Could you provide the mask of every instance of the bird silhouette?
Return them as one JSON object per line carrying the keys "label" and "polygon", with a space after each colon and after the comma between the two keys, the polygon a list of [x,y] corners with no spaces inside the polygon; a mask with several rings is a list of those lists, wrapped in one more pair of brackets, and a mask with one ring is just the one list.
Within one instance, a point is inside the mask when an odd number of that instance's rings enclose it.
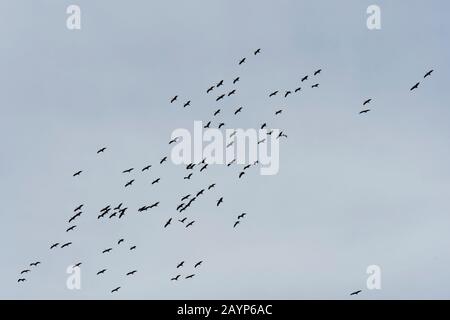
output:
{"label": "bird silhouette", "polygon": [[221,127],[225,125],[225,122],[224,124],[223,122],[219,124],[218,129],[222,128]]}
{"label": "bird silhouette", "polygon": [[17,280],[18,283],[23,282],[27,281],[26,280],[25,278],[21,278]]}
{"label": "bird silhouette", "polygon": [[361,291],[362,293],[362,290],[359,290],[355,291],[349,294],[352,296],[353,295],[358,295]]}
{"label": "bird silhouette", "polygon": [[242,169],[245,170],[249,169],[251,165],[249,164],[247,165]]}
{"label": "bird silhouette", "polygon": [[117,244],[119,245],[124,242],[124,241],[123,237],[122,239],[119,239]]}
{"label": "bird silhouette", "polygon": [[131,251],[136,249],[136,246],[131,246],[130,248],[130,252]]}
{"label": "bird silhouette", "polygon": [[121,203],[112,210],[120,210],[123,204],[124,203]]}
{"label": "bird silhouette", "polygon": [[142,169],[142,172],[149,170],[152,166],[153,165],[148,165]]}
{"label": "bird silhouette", "polygon": [[201,265],[203,261],[201,261],[197,262],[194,266],[194,268],[196,268]]}
{"label": "bird silhouette", "polygon": [[160,179],[161,178],[158,178],[154,180],[154,182],[153,180],[151,184],[153,185],[154,184],[159,183]]}
{"label": "bird silhouette", "polygon": [[219,114],[221,110],[222,109],[218,109],[218,110],[214,112],[213,116],[215,116]]}
{"label": "bird silhouette", "polygon": [[317,84],[312,85],[311,88],[318,88],[319,86],[318,82]]}
{"label": "bird silhouette", "polygon": [[70,246],[72,243],[72,242],[68,242],[64,244],[60,247],[63,248]]}
{"label": "bird silhouette", "polygon": [[73,177],[79,176],[83,171],[81,170],[73,174]]}
{"label": "bird silhouette", "polygon": [[136,271],[138,270],[134,270],[129,272],[125,275],[128,276],[133,275],[138,272]]}
{"label": "bird silhouette", "polygon": [[297,87],[299,88],[296,88],[294,92],[296,93],[301,90],[301,87]]}
{"label": "bird silhouette", "polygon": [[304,76],[301,80],[301,82],[303,82],[307,80],[308,79],[308,75]]}
{"label": "bird silhouette", "polygon": [[256,55],[260,53],[261,49],[259,47],[255,52],[254,50],[254,55]]}
{"label": "bird silhouette", "polygon": [[110,211],[110,205],[109,205],[105,207],[100,210],[100,212],[106,212],[106,213]]}
{"label": "bird silhouette", "polygon": [[370,103],[372,99],[368,99],[364,101],[363,106],[364,106],[369,103]]}
{"label": "bird silhouette", "polygon": [[228,167],[232,165],[232,164],[236,162],[236,159],[234,159],[226,165],[228,166]]}
{"label": "bird silhouette", "polygon": [[171,103],[175,102],[177,100],[178,96],[176,95],[171,99]]}
{"label": "bird silhouette", "polygon": [[371,109],[366,109],[361,111],[360,110],[359,114],[363,114],[367,113],[371,111]]}
{"label": "bird silhouette", "polygon": [[177,141],[179,137],[175,137],[175,138],[169,141],[169,145],[173,143],[177,142]]}
{"label": "bird silhouette", "polygon": [[106,147],[104,147],[100,149],[97,151],[97,154],[102,153],[106,150]]}
{"label": "bird silhouette", "polygon": [[213,90],[215,86],[212,86],[208,88],[206,92],[209,93]]}
{"label": "bird silhouette", "polygon": [[99,271],[98,270],[97,275],[104,274],[107,270],[108,269],[103,269]]}
{"label": "bird silhouette", "polygon": [[314,76],[315,76],[321,73],[321,71],[323,70],[319,69],[318,70],[314,72]]}
{"label": "bird silhouette", "polygon": [[216,206],[218,207],[223,201],[223,197],[221,197],[217,202]]}
{"label": "bird silhouette", "polygon": [[224,81],[222,80],[218,82],[216,86],[217,88],[223,85]]}
{"label": "bird silhouette", "polygon": [[261,130],[265,128],[267,125],[266,123],[263,123],[260,128]]}
{"label": "bird silhouette", "polygon": [[156,202],[154,203],[148,207],[150,208],[150,209],[158,206],[160,202]]}
{"label": "bird silhouette", "polygon": [[74,209],[74,212],[76,212],[82,209],[84,205],[82,204],[80,205]]}
{"label": "bird silhouette", "polygon": [[288,90],[288,92],[287,90],[284,96],[286,98],[289,94],[293,93],[292,92]]}
{"label": "bird silhouette", "polygon": [[225,94],[223,94],[221,95],[216,98],[216,101],[218,101],[224,98],[225,96]]}
{"label": "bird silhouette", "polygon": [[167,156],[163,157],[160,161],[160,164],[165,163],[163,162],[167,161]]}
{"label": "bird silhouette", "polygon": [[187,200],[191,195],[192,194],[188,194],[188,195],[182,197],[181,201]]}
{"label": "bird silhouette", "polygon": [[234,84],[240,80],[240,77],[238,77],[233,80],[233,84]]}
{"label": "bird silhouette", "polygon": [[208,186],[208,190],[209,190],[215,187],[216,184],[214,183]]}
{"label": "bird silhouette", "polygon": [[178,221],[182,223],[184,223],[186,221],[187,217],[182,218],[184,219],[178,220]]}
{"label": "bird silhouette", "polygon": [[30,263],[30,266],[34,266],[35,267],[39,265],[40,264],[42,263],[40,261],[36,261],[38,262]]}
{"label": "bird silhouette", "polygon": [[271,97],[275,96],[278,92],[279,91],[275,91],[271,93],[270,92],[269,97]]}
{"label": "bird silhouette", "polygon": [[177,275],[176,277],[171,278],[171,281],[177,281],[181,275]]}
{"label": "bird silhouette", "polygon": [[124,170],[123,173],[129,173],[134,170],[134,168],[131,168]]}
{"label": "bird silhouette", "polygon": [[246,60],[246,58],[243,58],[239,61],[239,65],[243,64]]}
{"label": "bird silhouette", "polygon": [[131,186],[135,180],[133,179],[131,180],[125,184],[125,187]]}
{"label": "bird silhouette", "polygon": [[423,78],[426,78],[430,76],[434,71],[435,70],[431,70],[429,71],[425,74]]}
{"label": "bird silhouette", "polygon": [[246,214],[247,213],[244,213],[240,214],[237,218],[238,220],[244,218]]}
{"label": "bird silhouette", "polygon": [[52,245],[51,245],[50,249],[52,249],[56,248],[59,244],[60,243],[56,243]]}
{"label": "bird silhouette", "polygon": [[232,141],[225,146],[228,148],[234,144],[234,141]]}
{"label": "bird silhouette", "polygon": [[73,222],[76,218],[80,216],[82,213],[80,210],[79,212],[70,218],[68,222],[69,223]]}
{"label": "bird silhouette", "polygon": [[191,173],[183,178],[186,180],[190,180],[190,178],[191,178],[193,174]]}
{"label": "bird silhouette", "polygon": [[240,107],[237,109],[236,110],[234,113],[234,115],[235,115],[242,111],[242,107]]}
{"label": "bird silhouette", "polygon": [[74,225],[72,226],[67,229],[66,228],[66,232],[68,232],[74,230],[76,227],[76,225]]}
{"label": "bird silhouette", "polygon": [[233,228],[235,228],[240,222],[241,221],[236,221],[234,224]]}
{"label": "bird silhouette", "polygon": [[184,107],[190,106],[191,101],[190,100],[186,102],[183,106]]}
{"label": "bird silhouette", "polygon": [[121,287],[116,287],[115,289],[111,290],[111,293],[115,293],[119,291],[120,288],[121,290]]}
{"label": "bird silhouette", "polygon": [[186,228],[188,228],[188,227],[193,225],[195,221],[194,220],[190,222],[186,225]]}
{"label": "bird silhouette", "polygon": [[278,110],[275,112],[275,115],[278,115],[282,113],[282,109]]}
{"label": "bird silhouette", "polygon": [[210,121],[202,128],[206,128],[205,129],[210,127],[211,123],[211,121]]}
{"label": "bird silhouette", "polygon": [[179,268],[183,266],[185,262],[186,261],[181,261],[177,266],[176,268],[178,269]]}
{"label": "bird silhouette", "polygon": [[117,216],[117,212],[113,212],[109,217],[109,219],[110,219]]}
{"label": "bird silhouette", "polygon": [[102,251],[103,255],[104,253],[108,253],[112,251],[112,248],[109,248]]}
{"label": "bird silhouette", "polygon": [[165,228],[169,226],[171,224],[172,218],[171,218],[165,223],[164,228]]}
{"label": "bird silhouette", "polygon": [[413,87],[411,87],[410,91],[412,91],[418,88],[420,83],[421,82],[417,82]]}
{"label": "bird silhouette", "polygon": [[79,262],[72,267],[74,268],[79,268],[82,264],[83,263]]}
{"label": "bird silhouette", "polygon": [[239,178],[240,178],[246,173],[243,171],[239,173]]}
{"label": "bird silhouette", "polygon": [[32,270],[27,269],[20,272],[22,273],[19,274],[25,274],[30,272]]}
{"label": "bird silhouette", "polygon": [[207,168],[208,164],[205,164],[205,165],[201,167],[200,172],[201,172]]}
{"label": "bird silhouette", "polygon": [[187,276],[186,275],[185,279],[189,279],[194,277],[195,275],[196,274],[192,274]]}
{"label": "bird silhouette", "polygon": [[228,96],[234,95],[236,92],[236,90],[234,89],[228,93]]}

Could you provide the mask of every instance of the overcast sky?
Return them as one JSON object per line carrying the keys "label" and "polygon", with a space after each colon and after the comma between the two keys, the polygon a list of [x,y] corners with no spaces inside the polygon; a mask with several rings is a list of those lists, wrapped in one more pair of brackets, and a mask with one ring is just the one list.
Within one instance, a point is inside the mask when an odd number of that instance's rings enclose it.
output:
{"label": "overcast sky", "polygon": [[[347,299],[352,291],[362,289],[360,299],[423,298],[450,298],[450,182],[449,35],[449,1],[282,0],[108,1],[1,0],[0,5],[0,169],[1,219],[0,298],[77,299],[87,298],[158,299]],[[273,176],[261,176],[254,167],[238,180],[241,167],[211,166],[202,174],[196,169],[190,182],[183,179],[186,169],[168,162],[160,167],[159,160],[170,153],[169,138],[175,128],[192,129],[195,120],[209,121],[218,107],[223,111],[213,123],[225,122],[227,128],[258,128],[263,122],[289,135],[280,145],[280,172]],[[99,210],[109,204],[114,206],[122,202],[130,208],[125,218],[96,220]],[[181,215],[175,209],[182,195],[199,191],[212,183],[217,183]],[[67,266],[81,261],[82,290],[66,289]],[[76,3],[81,7],[81,30],[73,31],[66,29],[66,6]],[[381,7],[381,30],[371,31],[366,28],[366,8],[375,3]],[[367,266],[376,264],[382,269],[382,290],[366,289]],[[83,203],[85,207],[73,233],[64,232],[75,207]],[[26,282],[18,285],[19,272],[38,259],[43,263],[26,275]],[[268,98],[269,92],[291,90],[300,86],[302,91],[287,97]],[[217,94],[236,88],[237,94],[216,104]],[[138,215],[138,207],[160,201],[160,207]],[[206,88],[224,78],[224,87],[207,96]],[[185,216],[197,222],[189,230],[176,220]],[[363,101],[372,97],[369,114],[359,116]],[[49,250],[51,243],[74,242],[70,248]],[[193,279],[171,282],[170,277],[197,273]],[[238,213],[248,213],[236,229],[232,229]],[[429,79],[421,79],[428,69],[436,70]],[[148,173],[139,172],[148,163],[154,165]],[[137,180],[131,188],[123,188],[129,179]],[[412,93],[408,89],[420,80],[420,87]],[[130,175],[121,174],[128,167],[137,168]],[[238,105],[244,108],[239,116],[232,115]],[[166,230],[162,226],[172,216],[174,221]],[[114,296],[109,292],[118,285],[123,288]],[[273,116],[277,108],[284,107],[283,115]],[[217,209],[216,200],[223,196],[225,202]],[[201,259],[205,262],[194,271],[192,266]],[[230,81],[239,75],[241,80],[234,87]],[[108,148],[103,155],[95,152],[104,145]],[[109,269],[102,277],[95,274],[102,268]],[[177,271],[176,264],[185,259],[185,266]],[[126,273],[137,268],[136,276],[126,277]],[[180,100],[170,105],[169,100],[177,94]],[[151,186],[152,179],[161,177],[161,183]],[[322,68],[322,74],[312,78],[313,71]],[[190,108],[181,107],[186,100],[192,100]],[[73,179],[72,174],[83,169],[82,175]],[[115,244],[120,237],[126,240],[120,247]],[[108,247],[114,247],[110,254],[100,253]],[[238,67],[240,58],[247,57],[246,63]],[[308,82],[299,82],[304,75],[310,75]],[[263,48],[258,56],[252,55],[256,48]],[[315,82],[321,83],[318,89],[309,88]]]}

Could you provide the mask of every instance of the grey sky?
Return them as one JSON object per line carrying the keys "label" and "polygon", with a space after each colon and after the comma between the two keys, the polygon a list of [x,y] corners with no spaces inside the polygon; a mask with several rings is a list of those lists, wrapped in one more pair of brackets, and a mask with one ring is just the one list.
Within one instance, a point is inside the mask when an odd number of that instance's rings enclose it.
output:
{"label": "grey sky", "polygon": [[[1,221],[0,298],[42,298],[233,299],[320,298],[345,299],[352,290],[364,289],[359,298],[374,299],[405,298],[450,298],[450,234],[450,193],[449,60],[449,1],[361,1],[241,1],[84,1],[0,1],[0,124],[1,146],[0,167]],[[191,182],[183,181],[184,167],[157,164],[170,150],[167,143],[174,128],[193,128],[193,120],[210,120],[218,105],[204,90],[223,78],[227,90],[231,80],[240,75],[237,95],[224,101],[221,119],[230,127],[254,128],[265,122],[290,136],[280,146],[280,174],[260,177],[257,170],[250,171],[243,180],[236,179],[240,169],[214,166],[204,174],[195,172]],[[214,182],[218,185],[185,213],[197,223],[188,232],[178,221],[164,231],[163,224],[170,217],[182,217],[174,211],[180,196],[200,190]],[[311,80],[303,86],[305,91],[289,98],[267,99],[268,92],[297,88],[302,77],[322,67],[318,89],[310,89]],[[108,204],[116,205],[122,201],[131,208],[124,220],[97,221],[98,210]],[[197,260],[205,260],[194,279],[173,283],[168,280],[178,273],[174,266],[186,259],[186,274]],[[66,289],[67,265],[82,261],[82,291]],[[76,2],[82,9],[82,31],[69,31],[66,27],[66,6]],[[382,30],[370,32],[366,27],[366,7],[375,3],[382,8]],[[382,271],[382,290],[365,290],[367,265],[378,264]],[[129,191],[122,187],[131,178],[120,173],[128,167],[143,168],[147,163],[154,166],[147,174],[133,173],[137,183]],[[73,234],[64,233],[73,209],[83,202],[86,208]],[[17,285],[18,273],[36,259],[43,263],[30,274],[26,283]],[[137,207],[159,201],[161,206],[147,214],[137,215]],[[50,243],[72,241],[74,245],[66,250],[49,251]],[[370,114],[357,115],[365,98],[372,98]],[[249,214],[235,231],[232,227],[236,216],[244,211]],[[275,119],[273,112],[277,106],[285,106],[285,113]],[[231,113],[237,105],[245,107],[238,118]],[[408,90],[419,79],[423,84],[412,94]],[[183,110],[179,103],[192,99],[192,106]],[[177,93],[181,100],[174,106],[168,100]],[[128,279],[123,274],[136,268],[139,273]],[[214,202],[223,195],[225,204],[217,209]],[[98,157],[95,150],[106,145],[108,151]],[[103,278],[94,275],[101,268],[109,268]],[[430,68],[436,71],[425,81],[421,78]],[[122,285],[119,295],[112,296],[109,290]],[[114,244],[122,236],[127,242],[122,248]],[[71,177],[76,170],[85,170],[77,180]],[[151,179],[161,177],[160,185],[150,186]],[[102,255],[101,250],[115,246],[110,255]],[[261,46],[262,54],[254,58],[252,51]],[[242,67],[236,64],[245,55],[248,59]],[[127,252],[131,244],[138,245],[134,253]]]}

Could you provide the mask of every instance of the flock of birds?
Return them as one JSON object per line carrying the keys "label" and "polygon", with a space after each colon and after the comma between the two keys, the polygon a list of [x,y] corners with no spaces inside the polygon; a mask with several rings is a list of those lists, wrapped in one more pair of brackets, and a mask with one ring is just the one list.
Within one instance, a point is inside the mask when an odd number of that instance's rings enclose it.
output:
{"label": "flock of birds", "polygon": [[[184,213],[194,205],[193,204],[215,188],[217,183],[211,183],[203,188],[192,193],[180,196],[180,202],[173,207],[177,214],[184,214],[179,218],[169,217],[162,225],[163,229],[173,226],[176,219],[179,224],[184,225],[184,229],[191,229],[196,221]],[[298,94],[305,88],[304,84],[312,78],[313,82],[306,86],[315,89],[320,88],[317,80],[323,69],[317,69],[310,75],[306,75],[300,78],[300,84],[293,89],[275,90],[268,93],[270,99],[280,96],[285,99],[294,94]],[[225,80],[221,80],[209,86],[206,90],[207,95],[220,90],[214,99],[216,103],[222,103],[232,96],[238,94],[237,84],[241,81],[241,74],[229,82],[231,87],[225,90]],[[132,209],[123,203],[115,205],[107,204],[98,212],[97,220],[106,219],[122,219]],[[200,174],[208,169],[207,158],[198,163],[191,163],[186,166],[186,174],[182,180],[191,180],[194,174]],[[75,223],[83,214],[85,204],[79,204],[74,209],[72,215],[68,220],[69,225],[65,231],[68,235],[73,233],[79,227]],[[223,120],[216,120],[223,113],[221,107],[213,113],[213,119],[208,121],[204,128],[211,128],[214,122],[218,129],[227,126]],[[28,280],[24,277],[40,265],[42,261],[36,261],[29,264],[29,268],[25,269],[20,272],[21,277],[16,281],[22,283]],[[52,242],[49,248],[52,250],[68,248],[72,245],[72,240]],[[159,207],[161,203],[157,202],[136,207],[136,212],[140,214]],[[240,180],[251,167],[257,166],[259,162],[255,161],[254,163],[245,165],[237,175]],[[248,214],[242,211],[233,222],[233,228],[237,228]],[[124,188],[130,189],[138,177],[132,177],[124,184]],[[125,175],[130,175],[139,170],[131,167],[121,171]],[[151,163],[140,169],[141,174],[155,168]],[[224,196],[219,196],[215,202],[216,208],[224,204]],[[175,276],[169,277],[170,281],[178,281],[183,276],[178,272]],[[249,60],[246,56],[238,61],[238,69]],[[191,98],[180,104],[184,108],[192,106]],[[243,111],[244,107],[240,106],[231,112],[236,116]],[[163,156],[158,162],[161,167],[168,161],[168,156]],[[191,279],[196,275],[193,271],[183,275],[184,279]],[[169,100],[171,104],[176,104],[181,98],[176,95]],[[96,275],[100,276],[108,272],[108,268],[100,268]],[[151,180],[151,186],[161,182],[162,176]],[[116,241],[118,247],[125,245],[126,239],[122,238]],[[286,134],[281,129],[276,139],[287,138]],[[114,250],[113,246],[102,250],[101,254],[107,254]],[[124,275],[130,277],[136,274],[139,270],[133,269]],[[74,178],[81,177],[83,170],[79,170],[72,174]],[[98,156],[109,149],[105,146],[97,150]],[[123,286],[114,286],[110,293],[117,293]],[[194,263],[194,271],[198,269],[204,260]],[[179,271],[184,265],[185,261],[181,261],[175,268]],[[261,54],[261,48],[253,51],[253,57]],[[275,117],[283,113],[283,109],[274,110]],[[135,251],[137,246],[129,243],[129,251]],[[258,126],[262,129],[268,128],[268,124],[264,122]],[[76,262],[72,268],[81,268],[82,262]],[[373,99],[368,99],[363,102],[363,106],[370,104]],[[169,145],[178,142],[178,137],[169,141]],[[421,82],[417,82],[410,90],[416,90]],[[424,79],[432,75],[433,69],[425,74]],[[228,167],[236,163],[236,158],[226,165]],[[363,109],[360,114],[368,113],[371,109]],[[358,294],[362,291],[360,290],[351,293],[352,296]],[[231,147],[234,141],[233,139],[225,148]],[[269,130],[266,135],[271,135],[274,130]],[[232,132],[230,139],[237,133]],[[264,138],[257,143],[265,142]]]}

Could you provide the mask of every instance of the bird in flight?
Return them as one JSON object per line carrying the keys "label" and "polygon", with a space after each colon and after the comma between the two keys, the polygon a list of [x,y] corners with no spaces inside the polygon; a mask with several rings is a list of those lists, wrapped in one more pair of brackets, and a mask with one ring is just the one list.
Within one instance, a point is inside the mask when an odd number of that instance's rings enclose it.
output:
{"label": "bird in flight", "polygon": [[314,76],[315,76],[321,73],[321,71],[323,70],[319,69],[318,70],[314,72]]}
{"label": "bird in flight", "polygon": [[182,223],[184,223],[186,221],[187,217],[182,218],[184,219],[178,220],[178,221]]}
{"label": "bird in flight", "polygon": [[225,96],[225,94],[223,94],[221,95],[216,98],[216,101],[218,101],[224,98]]}
{"label": "bird in flight", "polygon": [[171,218],[165,223],[164,228],[165,228],[170,225],[170,224],[172,220],[172,218]]}
{"label": "bird in flight", "polygon": [[421,82],[417,82],[413,87],[411,87],[410,91],[412,91],[418,88],[420,83]]}
{"label": "bird in flight", "polygon": [[213,116],[215,116],[219,114],[221,110],[222,109],[218,109],[218,110],[214,112]]}
{"label": "bird in flight", "polygon": [[124,243],[124,241],[123,237],[122,239],[119,239],[117,244],[120,245],[123,241]]}
{"label": "bird in flight", "polygon": [[163,162],[167,161],[167,156],[163,157],[160,161],[160,164],[165,163]]}
{"label": "bird in flight", "polygon": [[77,268],[78,266],[78,268],[83,264],[80,262],[76,264],[72,267],[75,268]]}
{"label": "bird in flight", "polygon": [[132,246],[131,248],[130,246],[130,251],[137,249],[136,248],[136,246]]}
{"label": "bird in flight", "polygon": [[239,65],[243,64],[244,62],[245,64],[246,58],[243,58],[239,61]]}
{"label": "bird in flight", "polygon": [[154,180],[154,182],[153,180],[151,184],[153,185],[154,184],[159,183],[160,179],[161,178],[158,178]]}
{"label": "bird in flight", "polygon": [[159,205],[159,202],[157,202],[149,206],[149,209],[156,207]]}
{"label": "bird in flight", "polygon": [[187,276],[186,275],[185,279],[189,279],[194,277],[195,275],[196,274],[192,274]]}
{"label": "bird in flight", "polygon": [[215,187],[216,184],[214,183],[208,186],[208,190],[209,190]]}
{"label": "bird in flight", "polygon": [[370,103],[372,99],[366,99],[368,100],[364,101],[363,106],[364,106],[369,103]]}
{"label": "bird in flight", "polygon": [[243,171],[239,173],[239,178],[240,178],[246,173]]}
{"label": "bird in flight", "polygon": [[256,55],[260,53],[261,49],[259,47],[255,52],[254,50],[254,55]]}
{"label": "bird in flight", "polygon": [[221,197],[217,202],[216,206],[218,207],[223,201],[223,197]]}
{"label": "bird in flight", "polygon": [[79,205],[76,209],[75,207],[74,212],[81,210],[83,206],[83,204]]}
{"label": "bird in flight", "polygon": [[188,228],[188,227],[193,225],[195,221],[194,220],[190,222],[186,225],[186,228]]}
{"label": "bird in flight", "polygon": [[279,91],[275,91],[271,93],[270,92],[269,97],[271,97],[275,96],[278,92]]}
{"label": "bird in flight", "polygon": [[202,128],[206,128],[205,129],[210,127],[211,123],[211,121],[210,121]]}
{"label": "bird in flight", "polygon": [[28,269],[21,271],[20,275],[21,274],[25,274],[31,272],[29,271],[31,270]]}
{"label": "bird in flight", "polygon": [[98,270],[97,275],[104,274],[107,270],[108,269],[103,269],[99,271]]}
{"label": "bird in flight", "polygon": [[30,263],[30,266],[35,266],[35,267],[39,265],[40,264],[42,263],[40,261],[36,261],[38,262]]}
{"label": "bird in flight", "polygon": [[303,82],[307,80],[308,79],[308,75],[304,76],[301,80],[301,82]]}
{"label": "bird in flight", "polygon": [[176,95],[171,99],[171,103],[175,102],[177,100],[178,96]]}
{"label": "bird in flight", "polygon": [[197,262],[194,266],[194,268],[196,268],[201,265],[203,261],[201,261]]}
{"label": "bird in flight", "polygon": [[121,203],[112,210],[120,210],[122,205],[124,204],[122,203]]}
{"label": "bird in flight", "polygon": [[74,230],[76,227],[76,225],[74,225],[70,227],[65,231],[68,232]]}
{"label": "bird in flight", "polygon": [[240,77],[238,77],[233,80],[233,84],[234,84],[240,80]]}
{"label": "bird in flight", "polygon": [[431,70],[429,71],[425,74],[423,78],[426,78],[431,75],[434,71],[435,70]]}
{"label": "bird in flight", "polygon": [[241,214],[237,217],[238,220],[245,217],[246,213],[243,213]]}
{"label": "bird in flight", "polygon": [[358,295],[361,291],[362,293],[362,290],[358,290],[353,292],[349,295],[353,296],[351,295]]}
{"label": "bird in flight", "polygon": [[278,115],[282,113],[282,109],[278,110],[275,112],[275,115]]}
{"label": "bird in flight", "polygon": [[217,88],[223,85],[224,81],[222,80],[219,82],[218,82],[216,86]]}
{"label": "bird in flight", "polygon": [[169,141],[169,145],[173,143],[177,142],[177,141],[179,137],[175,137],[175,138]]}
{"label": "bird in flight", "polygon": [[56,243],[52,245],[51,245],[50,249],[52,249],[56,248],[59,244],[60,243]]}
{"label": "bird in flight", "polygon": [[121,287],[118,287],[112,290],[111,289],[111,293],[113,293],[118,292]]}
{"label": "bird in flight", "polygon": [[242,107],[240,107],[237,109],[236,110],[234,113],[234,115],[235,115],[240,112],[242,111]]}
{"label": "bird in flight", "polygon": [[223,122],[219,124],[218,129],[222,128],[221,127],[225,125],[225,122],[224,124]]}
{"label": "bird in flight", "polygon": [[371,109],[366,109],[361,111],[358,113],[361,114],[367,113],[371,111]]}
{"label": "bird in flight", "polygon": [[134,168],[131,168],[124,170],[123,173],[129,173],[134,170]]}
{"label": "bird in flight", "polygon": [[184,107],[190,106],[191,101],[190,100],[186,102],[183,106]]}
{"label": "bird in flight", "polygon": [[294,92],[296,93],[301,90],[301,87],[297,87],[299,88],[296,88]]}
{"label": "bird in flight", "polygon": [[212,87],[208,88],[206,92],[209,93],[213,90],[215,86],[210,86]]}
{"label": "bird in flight", "polygon": [[234,159],[226,165],[228,166],[228,167],[232,165],[232,164],[236,162],[236,159]]}
{"label": "bird in flight", "polygon": [[179,268],[183,266],[185,261],[181,261],[177,266],[176,268],[178,269]]}
{"label": "bird in flight", "polygon": [[311,88],[318,88],[319,86],[318,82],[317,84],[312,85]]}
{"label": "bird in flight", "polygon": [[236,221],[234,224],[233,228],[235,228],[240,222],[241,221]]}
{"label": "bird in flight", "polygon": [[202,167],[200,170],[200,172],[201,172],[207,168],[208,164],[206,164],[203,166]]}
{"label": "bird in flight", "polygon": [[100,149],[97,151],[97,154],[102,153],[106,150],[106,147],[104,147]]}
{"label": "bird in flight", "polygon": [[68,242],[64,244],[60,247],[63,248],[70,246],[72,243],[72,242]]}
{"label": "bird in flight", "polygon": [[138,272],[136,271],[138,270],[134,270],[129,272],[125,275],[128,276],[133,275]]}
{"label": "bird in flight", "polygon": [[125,187],[131,186],[135,180],[133,179],[131,180],[125,184]]}
{"label": "bird in flight", "polygon": [[73,177],[79,176],[83,171],[81,170],[73,174]]}
{"label": "bird in flight", "polygon": [[189,194],[187,195],[183,197],[182,197],[181,201],[187,200],[191,195],[192,194]]}
{"label": "bird in flight", "polygon": [[177,281],[181,275],[177,275],[176,277],[171,278],[171,281]]}
{"label": "bird in flight", "polygon": [[69,219],[68,223],[71,223],[73,221],[83,213],[80,211],[78,213],[73,216]]}
{"label": "bird in flight", "polygon": [[20,279],[19,278],[17,282],[19,282],[17,283],[24,282],[27,280],[25,278],[21,278]]}
{"label": "bird in flight", "polygon": [[287,90],[284,96],[286,98],[289,94],[293,93],[292,92],[288,90],[288,92]]}
{"label": "bird in flight", "polygon": [[228,96],[230,96],[236,93],[236,90],[234,89],[228,93]]}
{"label": "bird in flight", "polygon": [[108,253],[112,251],[112,248],[110,248],[103,250],[102,253]]}
{"label": "bird in flight", "polygon": [[149,170],[152,166],[150,165],[148,165],[142,169],[142,172]]}

